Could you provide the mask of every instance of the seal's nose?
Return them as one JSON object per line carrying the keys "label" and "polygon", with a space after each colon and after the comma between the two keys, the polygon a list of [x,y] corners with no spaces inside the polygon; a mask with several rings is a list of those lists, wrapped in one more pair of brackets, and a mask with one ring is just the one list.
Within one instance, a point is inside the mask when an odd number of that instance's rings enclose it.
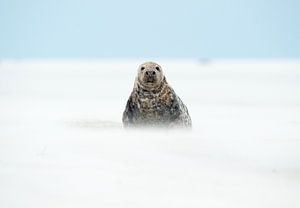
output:
{"label": "seal's nose", "polygon": [[147,76],[153,76],[157,73],[154,71],[147,71],[145,72]]}

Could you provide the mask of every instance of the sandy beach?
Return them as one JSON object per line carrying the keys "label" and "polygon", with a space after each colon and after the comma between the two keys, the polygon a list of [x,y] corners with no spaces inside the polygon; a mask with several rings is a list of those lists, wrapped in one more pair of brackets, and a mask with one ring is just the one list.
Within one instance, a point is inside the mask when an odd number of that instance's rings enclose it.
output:
{"label": "sandy beach", "polygon": [[143,60],[113,60],[1,60],[0,65],[0,208],[71,207],[118,207],[122,208],[161,207],[249,207],[296,208],[300,206],[300,61],[288,60],[158,60],[164,69],[168,81],[187,106],[193,121],[193,131],[170,130],[166,131],[127,131],[122,128],[121,118],[127,100],[131,91],[138,66]]}

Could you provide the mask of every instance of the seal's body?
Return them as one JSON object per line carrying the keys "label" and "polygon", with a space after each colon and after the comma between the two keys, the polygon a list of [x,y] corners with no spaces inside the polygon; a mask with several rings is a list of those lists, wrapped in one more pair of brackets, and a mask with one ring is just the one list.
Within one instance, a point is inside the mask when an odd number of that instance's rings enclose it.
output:
{"label": "seal's body", "polygon": [[124,127],[191,127],[191,119],[186,107],[167,82],[160,66],[153,62],[146,62],[139,67],[133,90],[128,100],[123,116],[123,123]]}

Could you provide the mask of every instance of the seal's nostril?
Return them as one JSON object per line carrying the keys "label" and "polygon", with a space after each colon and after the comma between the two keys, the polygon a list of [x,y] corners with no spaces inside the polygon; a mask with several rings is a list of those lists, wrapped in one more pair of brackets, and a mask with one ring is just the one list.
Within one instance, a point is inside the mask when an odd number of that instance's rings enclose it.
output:
{"label": "seal's nostril", "polygon": [[152,76],[156,75],[156,72],[154,71],[147,71],[144,73],[148,76]]}

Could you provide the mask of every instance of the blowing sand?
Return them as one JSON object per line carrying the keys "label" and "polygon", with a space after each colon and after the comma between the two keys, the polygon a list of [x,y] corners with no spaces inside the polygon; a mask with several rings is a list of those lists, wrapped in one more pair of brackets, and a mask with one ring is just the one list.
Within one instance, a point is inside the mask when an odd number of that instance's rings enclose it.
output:
{"label": "blowing sand", "polygon": [[203,63],[191,60],[166,60],[158,61],[163,67],[169,82],[184,101],[188,108],[193,121],[193,131],[142,131],[127,131],[122,128],[121,120],[127,99],[131,91],[137,67],[144,60],[104,60],[68,61],[7,60],[0,62],[0,208],[74,207],[131,207],[174,207],[273,207],[300,207],[300,61],[210,61]]}

